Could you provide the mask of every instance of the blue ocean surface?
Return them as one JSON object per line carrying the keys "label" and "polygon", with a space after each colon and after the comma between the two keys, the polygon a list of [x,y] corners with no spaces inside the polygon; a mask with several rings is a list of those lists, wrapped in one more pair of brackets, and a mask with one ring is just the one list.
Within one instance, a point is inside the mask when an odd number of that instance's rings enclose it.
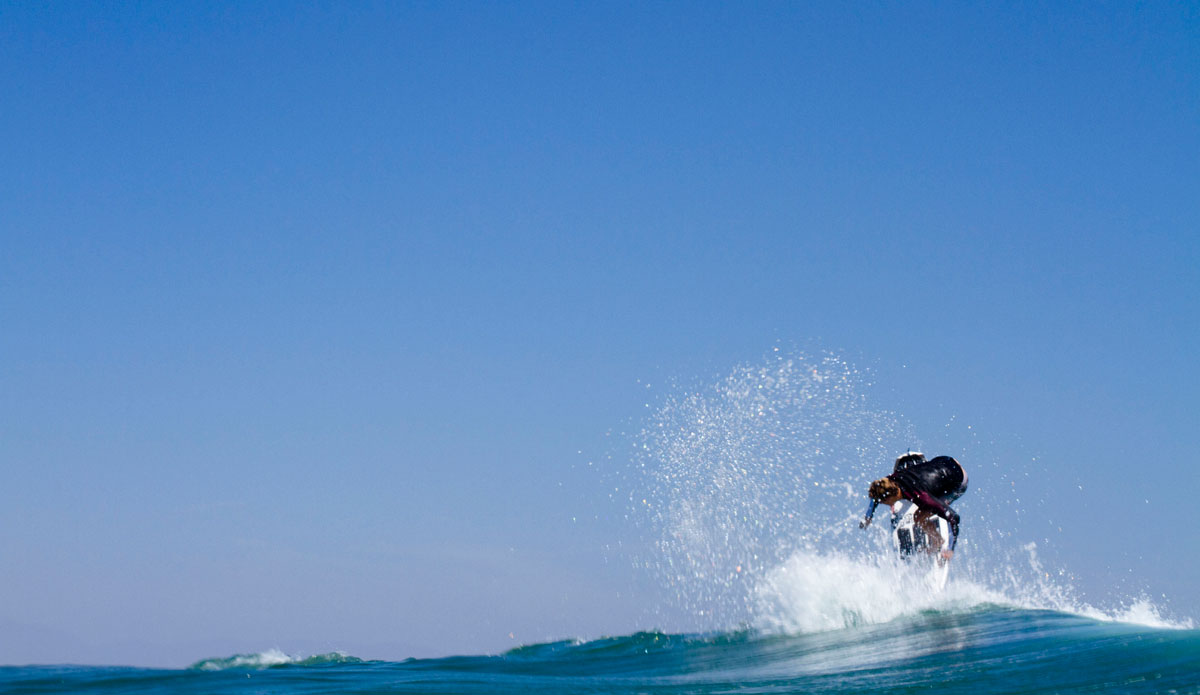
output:
{"label": "blue ocean surface", "polygon": [[502,654],[395,661],[365,661],[342,653],[295,659],[275,653],[208,659],[181,670],[71,666],[0,666],[0,692],[11,693],[705,693],[854,693],[866,692],[1027,693],[1200,693],[1200,630],[1155,628],[1058,612],[983,605],[964,611],[924,611],[884,623],[804,634],[771,634],[756,630],[687,635],[650,632],[586,641],[564,641],[524,646]]}

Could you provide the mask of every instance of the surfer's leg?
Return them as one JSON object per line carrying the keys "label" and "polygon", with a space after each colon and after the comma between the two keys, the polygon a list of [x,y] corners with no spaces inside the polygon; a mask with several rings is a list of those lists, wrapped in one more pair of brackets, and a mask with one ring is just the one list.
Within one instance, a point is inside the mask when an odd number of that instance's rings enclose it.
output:
{"label": "surfer's leg", "polygon": [[935,552],[941,548],[944,542],[939,531],[936,523],[931,520],[932,513],[922,510],[920,510],[915,513],[914,520],[915,524],[923,531],[926,537],[928,546],[925,552]]}

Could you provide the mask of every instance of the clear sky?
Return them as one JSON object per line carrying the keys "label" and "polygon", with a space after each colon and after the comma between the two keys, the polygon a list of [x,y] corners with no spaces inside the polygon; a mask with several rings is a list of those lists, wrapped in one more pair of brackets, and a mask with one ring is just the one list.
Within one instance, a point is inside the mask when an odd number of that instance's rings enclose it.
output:
{"label": "clear sky", "polygon": [[645,413],[645,382],[710,381],[780,345],[833,350],[873,374],[875,403],[904,416],[929,443],[951,422],[968,422],[996,458],[1035,462],[1033,488],[1063,526],[1053,543],[1084,589],[1097,595],[1117,586],[1146,592],[1175,613],[1200,619],[1200,528],[1194,508],[1200,399],[1200,6],[1194,3],[545,3],[72,3],[0,5],[0,654],[0,661],[170,664],[273,648],[390,658],[503,649],[515,642],[642,630],[644,585],[613,550],[628,533],[586,460],[605,458]]}

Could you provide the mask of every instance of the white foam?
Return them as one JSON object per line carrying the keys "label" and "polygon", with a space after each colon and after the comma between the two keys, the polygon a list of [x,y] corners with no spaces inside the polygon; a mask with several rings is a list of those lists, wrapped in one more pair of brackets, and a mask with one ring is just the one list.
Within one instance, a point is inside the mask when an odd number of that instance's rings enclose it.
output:
{"label": "white foam", "polygon": [[967,567],[952,567],[951,578],[944,590],[936,593],[925,580],[924,567],[911,567],[889,555],[855,557],[845,554],[812,552],[796,553],[783,564],[765,574],[755,587],[755,626],[762,630],[785,633],[810,633],[885,622],[931,610],[945,611],[968,610],[989,604],[1032,610],[1052,610],[1100,620],[1137,624],[1155,628],[1192,629],[1192,621],[1167,620],[1153,603],[1143,597],[1117,609],[1103,610],[1078,599],[1069,585],[1056,583],[1038,566],[1034,549],[1027,547],[1033,572],[1020,574],[1009,572],[982,580]]}
{"label": "white foam", "polygon": [[886,622],[922,611],[964,609],[986,603],[997,603],[999,596],[969,581],[953,581],[941,592],[935,592],[925,580],[923,568],[907,567],[897,560],[885,557],[857,558],[837,554],[797,553],[779,567],[768,573],[756,588],[757,626],[764,630],[792,633],[804,633]]}
{"label": "white foam", "polygon": [[1131,623],[1153,627],[1179,629],[1194,629],[1194,623],[1190,618],[1177,621],[1168,619],[1162,616],[1158,607],[1148,599],[1143,597],[1134,601],[1127,607],[1111,615],[1111,619],[1120,622]]}

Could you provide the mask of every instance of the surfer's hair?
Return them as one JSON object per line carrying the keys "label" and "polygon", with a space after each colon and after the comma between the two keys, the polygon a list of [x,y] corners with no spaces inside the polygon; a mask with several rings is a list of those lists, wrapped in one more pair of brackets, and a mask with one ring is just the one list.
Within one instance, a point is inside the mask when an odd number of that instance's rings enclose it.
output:
{"label": "surfer's hair", "polygon": [[899,486],[895,482],[888,478],[882,478],[871,483],[868,493],[871,499],[877,501],[882,501],[887,498],[900,492]]}

